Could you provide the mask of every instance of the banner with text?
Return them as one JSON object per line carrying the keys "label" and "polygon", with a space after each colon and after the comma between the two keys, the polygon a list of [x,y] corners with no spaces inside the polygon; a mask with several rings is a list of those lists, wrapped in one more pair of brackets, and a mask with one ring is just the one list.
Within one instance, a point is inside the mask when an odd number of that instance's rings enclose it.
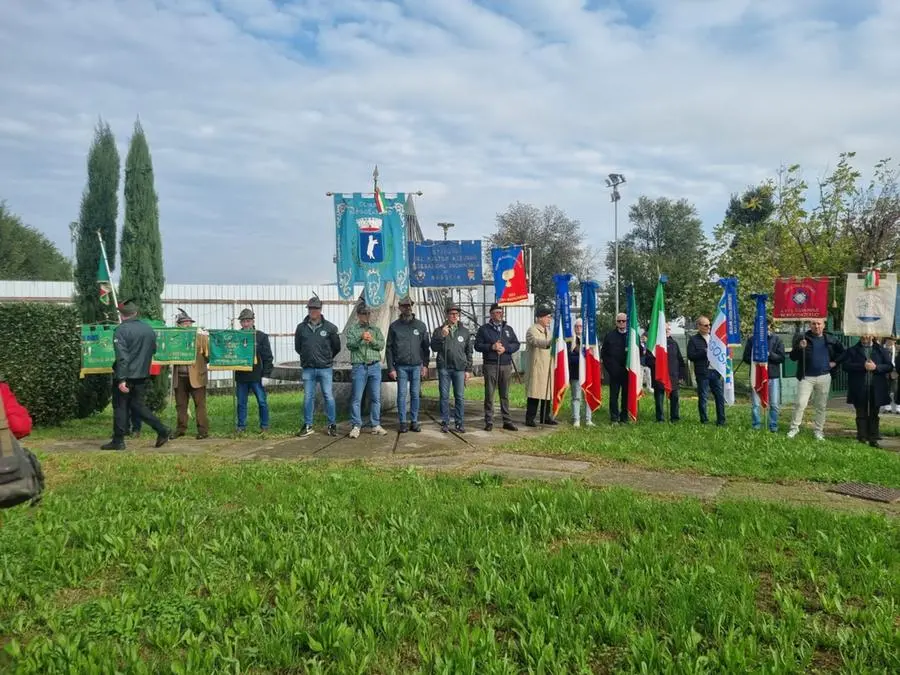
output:
{"label": "banner with text", "polygon": [[461,287],[481,285],[483,277],[482,270],[482,248],[480,240],[426,240],[422,242],[409,242],[410,285],[416,287]]}
{"label": "banner with text", "polygon": [[117,325],[86,324],[81,326],[81,364],[80,377],[91,374],[103,374],[112,373],[115,360],[114,333]]}
{"label": "banner with text", "polygon": [[214,329],[209,331],[209,361],[208,366],[210,370],[220,370],[253,371],[255,359],[255,330]]}
{"label": "banner with text", "polygon": [[801,321],[816,318],[826,318],[828,313],[828,304],[829,278],[810,278],[801,278],[776,279],[773,300],[773,318],[777,319]]}
{"label": "banner with text", "polygon": [[879,337],[891,336],[895,327],[895,305],[897,294],[897,275],[893,273],[880,275],[875,286],[867,287],[864,274],[847,274],[846,290],[843,321],[843,331],[845,335],[858,336],[869,334]]}
{"label": "banner with text", "polygon": [[154,327],[156,335],[156,352],[153,357],[153,363],[161,365],[189,365],[194,363],[196,358],[196,339],[197,333],[196,329],[192,329],[173,327],[161,327]]}

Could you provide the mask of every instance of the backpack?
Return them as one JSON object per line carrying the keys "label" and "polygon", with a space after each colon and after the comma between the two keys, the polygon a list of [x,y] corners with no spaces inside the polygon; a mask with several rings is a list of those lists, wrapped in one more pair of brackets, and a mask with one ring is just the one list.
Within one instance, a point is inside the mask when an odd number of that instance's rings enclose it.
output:
{"label": "backpack", "polygon": [[44,485],[44,475],[38,460],[30,451],[22,447],[9,428],[5,408],[0,398],[0,508],[9,508],[29,501],[33,507],[41,500]]}

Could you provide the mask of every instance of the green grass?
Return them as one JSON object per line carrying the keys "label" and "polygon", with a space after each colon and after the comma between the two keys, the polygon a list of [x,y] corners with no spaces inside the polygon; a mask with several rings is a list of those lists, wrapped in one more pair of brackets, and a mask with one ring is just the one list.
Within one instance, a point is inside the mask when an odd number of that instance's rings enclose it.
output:
{"label": "green grass", "polygon": [[0,532],[0,671],[14,673],[96,672],[161,673],[427,672],[431,673],[696,672],[803,672],[815,669],[881,673],[900,671],[900,526],[879,516],[851,516],[747,502],[707,505],[691,500],[664,502],[622,491],[592,491],[579,486],[507,485],[492,476],[425,478],[412,471],[381,473],[360,468],[282,463],[222,464],[207,458],[57,453],[43,458],[53,485],[40,509],[3,511]]}

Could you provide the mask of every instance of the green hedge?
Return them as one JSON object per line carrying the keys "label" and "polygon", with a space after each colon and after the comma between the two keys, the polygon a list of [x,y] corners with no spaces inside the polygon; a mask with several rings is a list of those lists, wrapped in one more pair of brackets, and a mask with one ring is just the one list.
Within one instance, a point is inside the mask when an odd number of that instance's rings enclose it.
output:
{"label": "green hedge", "polygon": [[17,399],[27,408],[36,424],[53,425],[74,417],[77,409],[77,392],[79,387],[80,353],[80,324],[76,309],[72,306],[43,303],[1,303],[0,308],[0,373],[4,374]]}

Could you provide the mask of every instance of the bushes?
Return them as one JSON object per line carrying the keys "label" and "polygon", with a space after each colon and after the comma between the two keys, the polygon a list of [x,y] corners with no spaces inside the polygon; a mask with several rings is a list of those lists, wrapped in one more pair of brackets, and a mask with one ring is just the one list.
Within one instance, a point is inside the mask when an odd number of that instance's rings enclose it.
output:
{"label": "bushes", "polygon": [[77,310],[72,306],[43,303],[2,303],[0,307],[0,370],[6,377],[18,400],[28,409],[36,424],[53,425],[71,418],[76,414],[80,364],[80,336]]}

